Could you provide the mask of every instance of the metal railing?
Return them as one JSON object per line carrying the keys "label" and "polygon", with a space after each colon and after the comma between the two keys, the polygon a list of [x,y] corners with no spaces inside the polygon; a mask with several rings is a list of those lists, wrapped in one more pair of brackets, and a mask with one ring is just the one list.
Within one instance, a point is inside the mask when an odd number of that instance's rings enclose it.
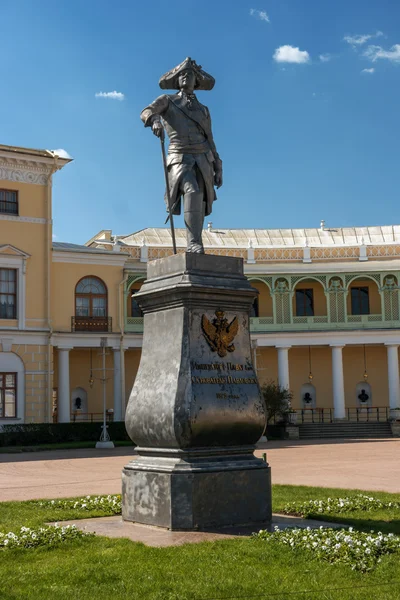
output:
{"label": "metal railing", "polygon": [[[389,419],[389,408],[385,407],[354,407],[352,408],[346,408],[345,417],[346,418],[339,420],[357,423],[370,422],[387,422]],[[304,408],[296,411],[298,419],[298,423],[332,423],[334,420],[334,408]]]}
{"label": "metal railing", "polygon": [[83,317],[71,316],[71,332],[111,332],[112,330],[112,317]]}
{"label": "metal railing", "polygon": [[329,322],[328,317],[327,315],[325,315],[320,316],[293,316],[293,324],[303,324],[312,325],[316,324],[327,323]]}
{"label": "metal railing", "polygon": [[324,330],[328,331],[333,330],[344,330],[384,328],[400,327],[400,321],[387,321],[382,314],[371,314],[369,315],[346,315],[342,321],[335,322],[326,315],[310,317],[305,317],[292,316],[290,322],[280,323],[274,322],[274,317],[252,317],[250,320],[250,332],[257,333],[279,331],[289,331]]}
{"label": "metal railing", "polygon": [[347,315],[347,321],[350,323],[362,323],[381,322],[384,320],[382,314],[369,314],[365,315]]}
{"label": "metal railing", "polygon": [[[103,413],[82,413],[77,411],[73,411],[70,416],[71,422],[103,422]],[[113,413],[106,412],[106,418],[107,422],[113,422]]]}
{"label": "metal railing", "polygon": [[333,422],[333,409],[329,408],[304,408],[299,410],[296,410],[297,416],[300,417],[300,423],[329,423]]}
{"label": "metal railing", "polygon": [[143,317],[126,317],[125,326],[125,332],[139,333],[143,333],[144,325],[144,321]]}
{"label": "metal railing", "polygon": [[[400,327],[400,321],[395,322],[391,321],[385,321],[383,315],[348,315],[345,321],[337,322],[329,321],[328,316],[300,317],[293,316],[292,322],[284,323],[274,323],[274,316],[258,317],[251,317],[250,322],[250,329],[251,333],[257,333],[277,331],[294,331],[317,330],[327,330],[325,331],[364,328],[369,329],[387,327]],[[126,317],[125,322],[125,331],[129,333],[143,333],[143,317]]]}
{"label": "metal railing", "polygon": [[389,408],[385,407],[369,407],[346,408],[347,418],[348,421],[357,422],[385,422],[389,420]]}

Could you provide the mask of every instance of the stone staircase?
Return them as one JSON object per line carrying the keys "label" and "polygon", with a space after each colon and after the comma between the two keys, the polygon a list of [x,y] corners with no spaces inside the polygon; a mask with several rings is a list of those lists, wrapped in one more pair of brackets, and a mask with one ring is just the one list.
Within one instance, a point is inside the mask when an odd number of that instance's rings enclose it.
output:
{"label": "stone staircase", "polygon": [[299,435],[300,439],[318,438],[385,438],[392,437],[392,431],[389,422],[335,422],[331,423],[305,423],[299,425]]}

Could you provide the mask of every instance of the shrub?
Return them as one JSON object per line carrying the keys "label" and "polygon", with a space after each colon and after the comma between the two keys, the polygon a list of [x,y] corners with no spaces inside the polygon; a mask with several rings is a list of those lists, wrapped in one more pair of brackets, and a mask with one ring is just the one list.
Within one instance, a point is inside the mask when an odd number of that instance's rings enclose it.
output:
{"label": "shrub", "polygon": [[105,516],[110,515],[121,514],[121,497],[118,493],[113,495],[101,496],[90,496],[74,499],[47,500],[33,501],[32,503],[42,508],[51,509],[76,510],[90,511],[99,509],[104,512]]}
{"label": "shrub", "polygon": [[375,510],[400,509],[400,503],[393,501],[384,501],[369,495],[361,494],[353,496],[349,496],[342,498],[328,498],[324,500],[312,500],[301,502],[295,502],[289,503],[284,506],[283,511],[286,514],[298,515],[307,518],[314,514],[321,513],[344,513],[358,511],[370,512]]}
{"label": "shrub", "polygon": [[387,535],[381,533],[354,531],[352,527],[348,529],[336,529],[320,527],[314,530],[310,528],[289,528],[281,530],[276,525],[272,533],[262,529],[255,537],[266,542],[284,545],[292,549],[309,550],[315,558],[333,563],[337,562],[347,564],[354,570],[365,572],[374,568],[381,560],[382,555],[399,552],[400,548],[400,537],[395,536],[391,533]]}
{"label": "shrub", "polygon": [[272,419],[285,422],[288,420],[288,414],[291,408],[291,402],[293,395],[290,390],[281,386],[277,383],[271,380],[261,387],[261,391],[266,405],[267,415],[267,425]]}
{"label": "shrub", "polygon": [[92,533],[80,531],[75,525],[60,526],[56,525],[54,526],[46,526],[35,528],[21,527],[17,533],[9,532],[5,534],[0,532],[0,549],[7,550],[18,548],[29,549],[36,548],[40,546],[52,546],[70,540],[78,539],[94,535]]}
{"label": "shrub", "polygon": [[[0,432],[0,446],[24,446],[44,444],[89,441],[97,441],[100,437],[102,422],[83,422],[81,423],[44,423],[18,424],[2,425]],[[108,424],[108,431],[111,439],[121,441],[130,439],[126,431],[124,422],[112,422]]]}
{"label": "shrub", "polygon": [[266,436],[268,440],[276,440],[285,439],[286,437],[285,429],[283,421],[279,424],[268,424],[265,431],[264,435]]}

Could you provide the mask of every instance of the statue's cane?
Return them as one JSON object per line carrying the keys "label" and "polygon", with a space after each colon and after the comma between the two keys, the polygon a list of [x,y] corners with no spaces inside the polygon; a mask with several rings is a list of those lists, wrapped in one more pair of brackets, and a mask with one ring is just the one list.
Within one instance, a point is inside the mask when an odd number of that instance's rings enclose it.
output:
{"label": "statue's cane", "polygon": [[171,197],[170,192],[168,172],[166,160],[165,143],[165,131],[163,127],[162,132],[160,138],[162,153],[163,163],[165,178],[167,198],[171,232],[173,247],[173,253],[177,254],[176,244],[175,233],[172,209],[171,204]]}

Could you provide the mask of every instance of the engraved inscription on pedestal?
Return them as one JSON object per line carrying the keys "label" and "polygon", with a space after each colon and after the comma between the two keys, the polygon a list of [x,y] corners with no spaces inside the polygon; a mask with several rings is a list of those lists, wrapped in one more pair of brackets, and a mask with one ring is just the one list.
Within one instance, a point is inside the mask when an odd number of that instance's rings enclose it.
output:
{"label": "engraved inscription on pedestal", "polygon": [[[216,309],[213,319],[212,313],[195,310],[191,313],[190,362],[190,377],[192,392],[191,418],[193,442],[201,444],[206,431],[209,435],[218,422],[218,432],[217,439],[209,439],[208,443],[232,445],[250,442],[246,435],[249,429],[264,417],[264,405],[262,400],[256,375],[254,371],[249,341],[248,324],[248,314],[222,310]],[[243,437],[238,433],[243,430]]]}

